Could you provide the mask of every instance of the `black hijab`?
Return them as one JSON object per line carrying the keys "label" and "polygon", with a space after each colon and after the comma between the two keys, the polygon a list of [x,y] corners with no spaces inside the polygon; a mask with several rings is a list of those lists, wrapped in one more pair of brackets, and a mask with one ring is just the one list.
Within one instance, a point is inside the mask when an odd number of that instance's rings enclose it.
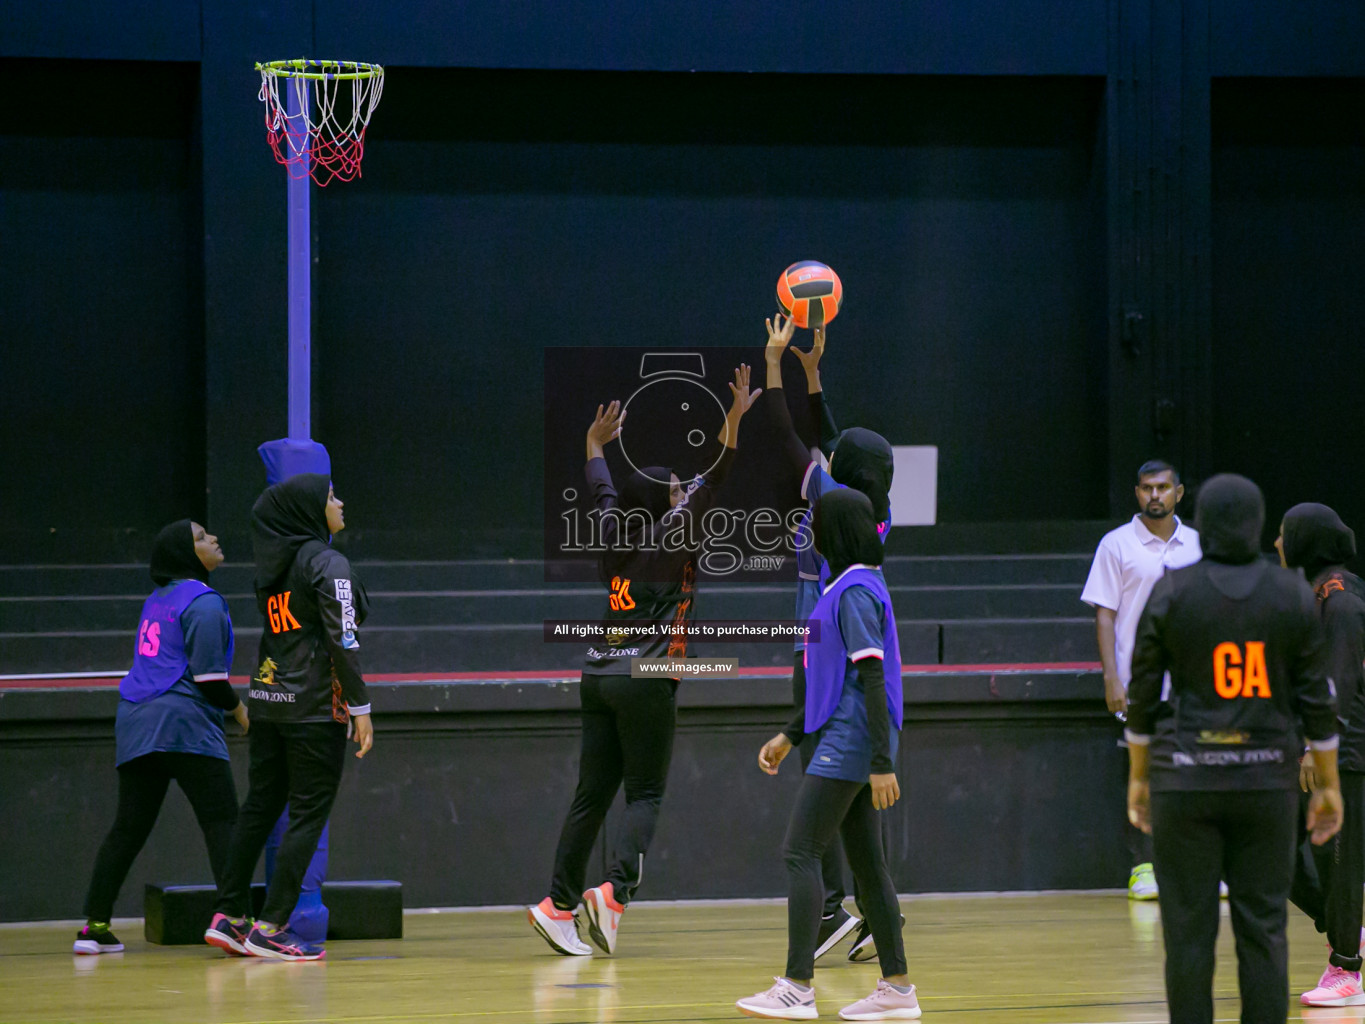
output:
{"label": "black hijab", "polygon": [[857,563],[878,566],[883,563],[884,549],[877,530],[878,523],[870,500],[864,493],[850,488],[840,488],[824,494],[815,507],[813,527],[816,551],[829,563],[830,580],[835,579],[851,565]]}
{"label": "black hijab", "polygon": [[889,519],[889,490],[892,482],[894,463],[892,448],[883,436],[869,430],[855,427],[842,431],[831,458],[831,476],[838,483],[862,492],[871,502],[876,524]]}
{"label": "black hijab", "polygon": [[182,519],[165,526],[155,538],[150,561],[150,574],[156,586],[164,586],[175,579],[195,579],[207,584],[209,571],[199,558],[195,548],[192,520]]}
{"label": "black hijab", "polygon": [[[604,553],[599,564],[600,575],[605,580],[619,573],[624,566],[629,563],[637,550],[643,547],[648,531],[670,510],[671,470],[660,466],[650,466],[633,472],[623,483],[618,496],[618,508],[626,516],[613,549]],[[649,518],[648,524],[640,524],[638,516],[630,516],[635,512],[644,512]]]}
{"label": "black hijab", "polygon": [[1196,525],[1204,558],[1216,562],[1234,565],[1248,564],[1259,558],[1261,537],[1265,516],[1263,496],[1259,488],[1250,480],[1237,474],[1219,474],[1209,479],[1200,490],[1196,514]]}
{"label": "black hijab", "polygon": [[300,547],[310,541],[330,542],[330,533],[326,519],[326,505],[331,482],[324,474],[298,474],[266,489],[253,506],[251,520],[254,558],[256,567],[255,586],[258,591],[270,590],[289,571]]}
{"label": "black hijab", "polygon": [[672,471],[666,467],[650,466],[632,473],[623,484],[620,496],[620,506],[623,512],[627,513],[642,509],[650,518],[651,522],[658,522],[670,508],[670,499]]}
{"label": "black hijab", "polygon": [[1302,568],[1309,581],[1313,581],[1324,569],[1342,565],[1356,555],[1355,533],[1344,524],[1336,512],[1327,506],[1316,503],[1302,503],[1294,506],[1286,512],[1282,522],[1285,562],[1292,568]]}

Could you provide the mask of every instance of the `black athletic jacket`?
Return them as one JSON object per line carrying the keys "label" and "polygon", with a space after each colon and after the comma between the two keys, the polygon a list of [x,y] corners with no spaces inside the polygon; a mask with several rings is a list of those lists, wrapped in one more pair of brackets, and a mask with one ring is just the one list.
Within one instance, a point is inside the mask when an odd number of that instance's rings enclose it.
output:
{"label": "black athletic jacket", "polygon": [[318,540],[303,543],[283,580],[267,591],[258,591],[258,604],[265,619],[258,666],[249,690],[251,717],[277,722],[348,721],[348,714],[369,714],[369,699],[361,668],[357,626],[363,621],[367,606],[363,587],[355,580],[346,556]]}
{"label": "black athletic jacket", "polygon": [[[1304,735],[1314,747],[1332,749],[1337,743],[1335,714],[1327,674],[1326,646],[1313,592],[1297,574],[1264,561],[1257,552],[1263,513],[1259,490],[1242,478],[1214,477],[1203,487],[1198,515],[1204,561],[1166,573],[1155,585],[1137,628],[1129,697],[1127,738],[1130,744],[1150,744],[1150,790],[1270,790],[1295,788]],[[1237,491],[1243,484],[1252,489],[1259,506],[1254,517],[1241,505],[1251,498]]]}
{"label": "black athletic jacket", "polygon": [[[689,637],[687,631],[695,618],[695,559],[702,542],[702,522],[735,458],[735,450],[726,446],[716,464],[687,487],[685,498],[677,507],[663,513],[642,533],[621,533],[620,521],[609,515],[603,521],[604,542],[613,550],[604,562],[604,580],[608,589],[608,606],[603,617],[609,628],[619,622],[623,629],[589,645],[583,669],[592,674],[629,674],[631,659],[686,658]],[[585,472],[596,511],[601,512],[618,507],[617,492],[604,459],[596,458],[586,463]],[[653,626],[653,634],[643,637],[626,632],[630,626]]]}
{"label": "black athletic jacket", "polygon": [[1326,637],[1329,675],[1335,686],[1341,741],[1339,764],[1341,771],[1365,772],[1365,586],[1360,578],[1344,569],[1342,564],[1356,555],[1355,533],[1343,523],[1333,510],[1321,504],[1305,503],[1292,507],[1285,515],[1282,528],[1285,559],[1291,568],[1302,568],[1316,595]]}

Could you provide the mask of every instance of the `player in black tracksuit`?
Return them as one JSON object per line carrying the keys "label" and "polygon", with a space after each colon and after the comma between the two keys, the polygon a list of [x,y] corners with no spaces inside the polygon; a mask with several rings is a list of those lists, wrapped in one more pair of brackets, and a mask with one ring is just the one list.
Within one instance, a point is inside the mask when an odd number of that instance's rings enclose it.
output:
{"label": "player in black tracksuit", "polygon": [[[559,838],[549,896],[527,911],[531,924],[558,953],[589,956],[591,949],[578,938],[573,912],[583,899],[592,939],[607,953],[614,952],[618,922],[643,876],[645,856],[655,829],[671,757],[675,723],[677,678],[632,678],[631,661],[686,657],[688,627],[695,615],[695,556],[701,541],[701,523],[734,459],[740,420],[760,392],[749,392],[749,367],[740,366],[731,385],[733,401],[719,439],[724,447],[717,463],[684,490],[676,476],[662,466],[638,470],[625,482],[619,500],[603,455],[603,447],[619,434],[625,418],[616,401],[599,411],[588,433],[586,474],[595,509],[601,514],[605,552],[599,568],[609,596],[604,621],[620,630],[589,646],[580,683],[583,734],[577,788]],[[588,860],[607,811],[623,783],[627,800],[623,820],[604,882],[584,892]],[[630,636],[630,627],[653,627],[651,636]]]}
{"label": "player in black tracksuit", "polygon": [[[1301,995],[1303,1005],[1334,1006],[1365,1004],[1361,981],[1362,886],[1365,882],[1365,669],[1365,583],[1342,566],[1356,554],[1355,536],[1330,507],[1304,502],[1286,512],[1276,544],[1284,566],[1303,571],[1316,596],[1326,638],[1329,674],[1335,685],[1341,741],[1338,756],[1345,815],[1342,829],[1330,843],[1318,846],[1302,842],[1290,899],[1314,920],[1317,930],[1326,934],[1330,945],[1329,965],[1315,988]],[[1304,758],[1301,783],[1305,790],[1312,788],[1312,761]]]}
{"label": "player in black tracksuit", "polygon": [[1219,913],[1219,878],[1226,879],[1238,958],[1243,1024],[1283,1024],[1287,1015],[1286,909],[1298,826],[1298,758],[1306,735],[1317,771],[1308,819],[1314,842],[1325,843],[1342,824],[1336,764],[1337,734],[1322,631],[1312,591],[1296,574],[1268,563],[1258,556],[1265,511],[1259,488],[1243,477],[1227,474],[1211,478],[1201,490],[1196,517],[1205,559],[1194,565],[1169,572],[1154,587],[1137,629],[1126,734],[1130,747],[1129,815],[1134,825],[1152,833],[1166,958],[1166,989],[1172,1024],[1207,1024],[1213,1020],[1212,982]]}
{"label": "player in black tracksuit", "polygon": [[[249,793],[239,813],[214,919],[205,937],[209,943],[234,952],[288,960],[320,959],[322,946],[304,942],[285,928],[299,896],[303,877],[329,815],[339,786],[347,737],[352,733],[363,757],[372,744],[369,697],[361,671],[356,631],[367,611],[365,595],[345,556],[330,546],[330,537],[345,527],[340,504],[323,474],[299,474],[267,489],[251,510],[257,603],[265,619],[258,666],[250,686]],[[287,804],[290,813],[263,908],[253,929],[245,921],[250,912],[250,884],[264,844]]]}

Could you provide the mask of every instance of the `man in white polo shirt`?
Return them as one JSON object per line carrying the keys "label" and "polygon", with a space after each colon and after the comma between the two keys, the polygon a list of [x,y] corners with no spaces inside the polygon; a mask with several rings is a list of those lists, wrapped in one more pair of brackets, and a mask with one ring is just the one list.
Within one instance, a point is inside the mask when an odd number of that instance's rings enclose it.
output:
{"label": "man in white polo shirt", "polygon": [[[1154,585],[1167,569],[1179,568],[1199,561],[1202,555],[1197,532],[1175,516],[1175,508],[1185,493],[1177,470],[1167,462],[1152,459],[1140,467],[1135,491],[1140,511],[1131,521],[1107,533],[1099,544],[1081,599],[1096,609],[1097,636],[1108,708],[1123,720],[1127,706],[1127,690],[1131,676],[1131,662],[1137,624]],[[1152,862],[1151,837],[1126,824],[1134,864],[1129,881],[1129,897],[1149,901],[1158,897]]]}

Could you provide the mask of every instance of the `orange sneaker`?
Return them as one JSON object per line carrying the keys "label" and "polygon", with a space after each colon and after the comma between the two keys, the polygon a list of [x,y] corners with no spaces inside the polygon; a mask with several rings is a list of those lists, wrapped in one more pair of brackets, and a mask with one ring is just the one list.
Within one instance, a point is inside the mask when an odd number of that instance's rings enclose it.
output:
{"label": "orange sneaker", "polygon": [[620,921],[625,909],[614,897],[613,883],[605,882],[598,886],[590,889],[583,894],[590,936],[595,944],[608,954],[614,954]]}

